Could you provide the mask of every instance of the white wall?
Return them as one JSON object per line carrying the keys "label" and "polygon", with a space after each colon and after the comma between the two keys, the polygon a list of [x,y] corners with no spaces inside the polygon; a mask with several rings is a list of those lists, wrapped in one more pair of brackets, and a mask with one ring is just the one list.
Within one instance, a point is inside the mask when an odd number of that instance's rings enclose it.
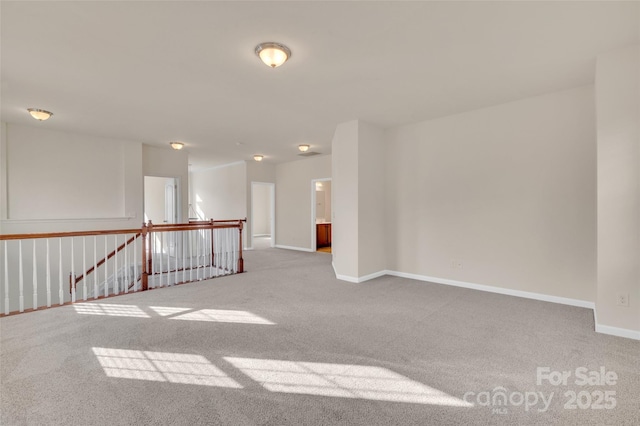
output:
{"label": "white wall", "polygon": [[192,185],[192,201],[194,209],[207,219],[222,220],[246,218],[247,214],[247,200],[246,165],[243,161],[223,166],[203,170],[191,173]]}
{"label": "white wall", "polygon": [[3,157],[1,174],[3,187],[2,233],[26,233],[139,227],[142,222],[142,147],[140,143],[49,130],[43,126],[29,126],[6,124],[3,128]]}
{"label": "white wall", "polygon": [[594,101],[594,87],[586,86],[398,128],[390,130],[387,148],[387,241],[389,245],[388,268],[396,271],[594,302],[596,294],[596,159]]}
{"label": "white wall", "polygon": [[315,191],[311,184],[312,179],[331,178],[331,155],[324,155],[276,165],[276,242],[277,246],[283,246],[306,250],[315,250],[315,242],[311,241],[312,226],[315,226],[315,221],[311,214],[312,190]]}
{"label": "white wall", "polygon": [[252,188],[253,192],[252,199],[252,235],[271,235],[271,187],[267,185],[257,184],[253,183]]}
{"label": "white wall", "polygon": [[358,237],[359,245],[358,276],[361,277],[380,272],[386,270],[386,238],[384,229],[387,223],[386,216],[386,203],[385,190],[386,172],[385,168],[386,146],[385,134],[381,129],[360,120],[358,132],[358,179],[359,183],[358,192]]}
{"label": "white wall", "polygon": [[337,277],[349,281],[366,280],[372,276],[383,274],[386,270],[386,240],[385,229],[387,225],[385,207],[385,188],[386,172],[385,168],[386,142],[385,135],[382,129],[361,121],[352,121],[338,125],[332,142],[333,164],[334,218],[333,222],[334,234],[332,249]]}
{"label": "white wall", "polygon": [[7,134],[9,143],[8,150],[8,174],[7,178],[9,201],[7,206],[9,219],[60,219],[125,217],[124,200],[124,179],[123,142],[89,139],[83,136],[50,131],[41,128],[13,125],[9,125]]}
{"label": "white wall", "polygon": [[[637,338],[640,338],[640,123],[640,60],[639,45],[598,55],[596,74],[597,122],[598,208],[598,274],[597,311],[598,327],[605,326],[636,331]],[[629,296],[629,307],[617,306],[617,297],[621,294]]]}
{"label": "white wall", "polygon": [[171,177],[178,178],[180,188],[179,189],[178,199],[180,216],[178,221],[185,222],[188,220],[188,210],[189,196],[188,198],[189,184],[188,153],[184,149],[179,151],[173,149],[169,147],[165,148],[143,145],[143,156],[142,167],[144,176],[167,177]]}
{"label": "white wall", "polygon": [[358,120],[339,124],[336,128],[332,142],[332,187],[333,197],[332,244],[333,264],[338,277],[350,277],[355,278],[359,277],[358,272],[359,245],[358,238]]}

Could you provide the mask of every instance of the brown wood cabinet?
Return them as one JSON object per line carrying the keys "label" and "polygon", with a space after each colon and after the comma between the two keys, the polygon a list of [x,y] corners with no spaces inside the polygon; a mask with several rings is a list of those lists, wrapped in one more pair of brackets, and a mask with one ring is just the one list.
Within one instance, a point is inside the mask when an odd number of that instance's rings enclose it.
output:
{"label": "brown wood cabinet", "polygon": [[331,246],[331,223],[323,223],[319,224],[316,224],[317,246],[318,248]]}

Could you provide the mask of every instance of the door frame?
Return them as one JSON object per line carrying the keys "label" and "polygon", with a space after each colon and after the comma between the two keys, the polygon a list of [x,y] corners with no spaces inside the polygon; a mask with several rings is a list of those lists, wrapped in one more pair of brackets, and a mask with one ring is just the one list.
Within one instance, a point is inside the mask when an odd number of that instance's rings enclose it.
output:
{"label": "door frame", "polygon": [[275,183],[267,182],[251,181],[251,222],[249,231],[249,235],[250,249],[253,249],[254,229],[253,231],[254,219],[254,212],[255,208],[254,203],[254,187],[257,185],[264,186],[268,186],[270,189],[269,193],[270,203],[270,229],[271,239],[270,246],[275,248]]}
{"label": "door frame", "polygon": [[[316,179],[312,179],[311,182],[311,250],[315,252],[317,249],[317,242],[316,219],[316,183],[321,182],[331,182],[333,178],[320,178]],[[333,201],[332,199],[331,208],[331,215],[333,215]],[[330,219],[331,224],[334,218],[330,217]],[[332,198],[333,196],[333,187],[332,189]],[[333,225],[331,228],[333,233]]]}

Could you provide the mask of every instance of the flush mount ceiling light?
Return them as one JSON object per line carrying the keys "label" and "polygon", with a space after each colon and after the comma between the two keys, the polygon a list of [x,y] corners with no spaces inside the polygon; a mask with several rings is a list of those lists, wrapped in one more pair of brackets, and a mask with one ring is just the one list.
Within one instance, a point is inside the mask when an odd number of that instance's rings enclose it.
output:
{"label": "flush mount ceiling light", "polygon": [[40,121],[44,121],[50,118],[50,117],[54,114],[50,112],[42,109],[28,108],[27,110],[33,118],[38,120]]}
{"label": "flush mount ceiling light", "polygon": [[184,147],[184,143],[176,141],[172,141],[174,142],[170,142],[170,146],[175,150],[180,150]]}
{"label": "flush mount ceiling light", "polygon": [[310,145],[306,144],[302,144],[298,146],[299,151],[304,152],[308,151],[310,147]]}
{"label": "flush mount ceiling light", "polygon": [[273,68],[280,66],[291,57],[291,52],[289,48],[281,44],[273,42],[267,42],[256,45],[255,52],[266,65]]}
{"label": "flush mount ceiling light", "polygon": [[263,160],[264,156],[262,155],[254,155],[253,158],[256,162],[261,162]]}

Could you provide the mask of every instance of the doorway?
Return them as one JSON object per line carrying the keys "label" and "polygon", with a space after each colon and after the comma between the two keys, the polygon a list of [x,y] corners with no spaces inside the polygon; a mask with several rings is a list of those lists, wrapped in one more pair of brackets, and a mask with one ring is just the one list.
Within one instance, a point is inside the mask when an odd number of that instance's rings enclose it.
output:
{"label": "doorway", "polygon": [[275,246],[275,183],[252,182],[251,189],[251,227],[250,231],[251,239],[251,248],[258,249],[271,247]]}
{"label": "doorway", "polygon": [[311,235],[312,247],[317,251],[331,253],[332,237],[332,205],[331,178],[325,178],[321,179],[315,179],[311,181],[312,201],[312,214]]}
{"label": "doorway", "polygon": [[151,221],[155,224],[168,224],[179,223],[180,219],[180,214],[178,206],[179,192],[178,178],[171,177],[144,176],[144,218],[145,222]]}
{"label": "doorway", "polygon": [[[180,205],[179,178],[173,177],[144,176],[144,223],[151,221],[155,225],[180,223],[181,217],[179,205]],[[159,247],[164,247],[163,251],[165,255],[175,256],[176,252],[180,252],[179,242],[174,233],[162,233],[162,241],[153,242]]]}

